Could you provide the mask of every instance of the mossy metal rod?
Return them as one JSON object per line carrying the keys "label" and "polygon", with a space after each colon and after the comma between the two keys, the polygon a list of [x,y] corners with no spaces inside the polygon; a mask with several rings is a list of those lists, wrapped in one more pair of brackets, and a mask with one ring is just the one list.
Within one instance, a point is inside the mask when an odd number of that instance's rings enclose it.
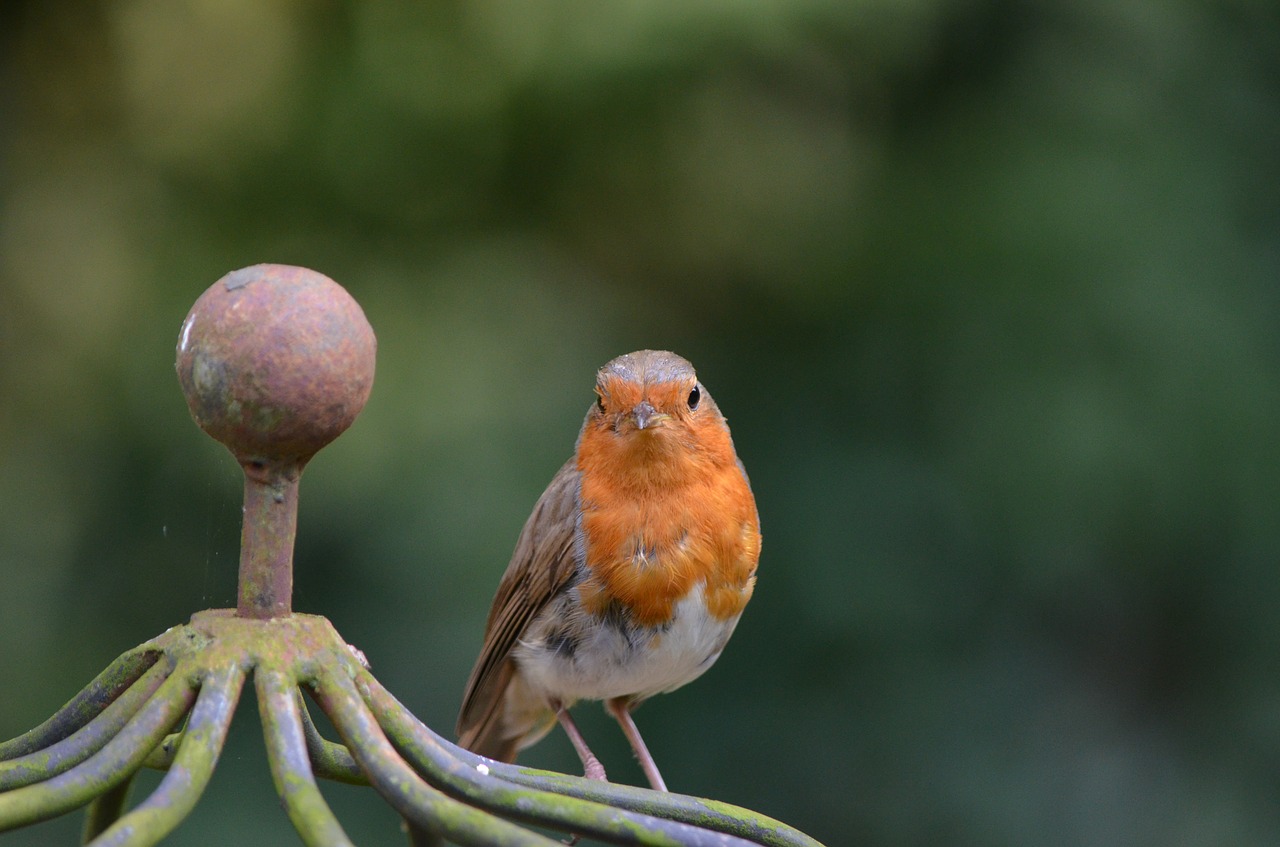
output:
{"label": "mossy metal rod", "polygon": [[[818,841],[786,824],[758,813],[729,804],[676,794],[592,780],[492,761],[450,743],[442,738],[414,716],[370,674],[359,677],[378,718],[406,732],[423,746],[442,749],[469,768],[484,767],[494,776],[513,783],[660,817],[726,833],[769,847],[823,847]],[[419,763],[424,767],[432,767],[430,760]]]}
{"label": "mossy metal rod", "polygon": [[9,790],[46,780],[70,769],[99,751],[122,730],[160,686],[172,670],[172,662],[164,661],[154,664],[119,697],[93,719],[73,733],[48,747],[0,764],[0,790]]}
{"label": "mossy metal rod", "polygon": [[663,818],[734,835],[764,847],[823,847],[821,842],[782,822],[757,812],[728,803],[684,795],[651,791],[647,789],[613,783],[603,783],[563,774],[501,763],[488,762],[493,774],[507,781],[607,804],[616,808],[642,812]]}
{"label": "mossy metal rod", "polygon": [[514,783],[526,785],[653,815],[739,836],[751,842],[769,847],[823,847],[819,841],[776,819],[729,803],[678,794],[655,792],[642,788],[612,783],[603,783],[552,772],[497,763],[496,767],[491,765],[493,774]]}
{"label": "mossy metal rod", "polygon": [[293,553],[296,534],[300,466],[294,461],[249,463],[245,465],[244,503],[239,571],[238,614],[243,617],[272,618],[290,614],[293,577]]}
{"label": "mossy metal rod", "polygon": [[561,847],[558,842],[450,798],[424,781],[395,751],[354,686],[346,668],[330,665],[320,668],[314,683],[315,697],[376,789],[405,819],[430,833],[438,833],[451,842],[468,847],[485,847],[496,844],[512,847]]}
{"label": "mossy metal rod", "polygon": [[438,832],[430,831],[410,821],[406,821],[406,828],[410,847],[442,847],[446,843],[443,838]]}
{"label": "mossy metal rod", "polygon": [[139,678],[159,657],[160,653],[149,645],[143,645],[123,653],[52,716],[36,727],[19,736],[0,743],[0,763],[46,747],[72,734],[93,719]]}
{"label": "mossy metal rod", "polygon": [[345,746],[324,739],[315,726],[299,689],[297,694],[300,716],[302,720],[307,749],[314,771],[318,777],[355,785],[369,785],[368,779],[353,758]]}
{"label": "mossy metal rod", "polygon": [[282,669],[259,665],[255,672],[255,683],[272,777],[287,814],[307,847],[351,847],[352,843],[322,796],[311,769],[298,705],[296,680]]}
{"label": "mossy metal rod", "polygon": [[508,817],[563,830],[614,844],[698,847],[749,847],[753,843],[731,835],[613,807],[560,794],[517,785],[489,775],[487,770],[462,763],[448,748],[452,747],[431,733],[418,731],[420,724],[366,672],[357,677],[356,684],[380,723],[401,753],[433,783],[473,804]]}
{"label": "mossy metal rod", "polygon": [[141,764],[146,755],[183,716],[190,707],[195,695],[192,685],[180,672],[174,672],[141,711],[97,754],[68,771],[39,784],[29,785],[0,795],[0,831],[49,819],[81,806],[128,778]]}
{"label": "mossy metal rod", "polygon": [[212,671],[201,685],[174,761],[157,788],[142,802],[90,842],[90,847],[150,847],[176,828],[194,807],[206,787],[224,745],[227,733],[245,678],[245,670],[233,665]]}
{"label": "mossy metal rod", "polygon": [[171,766],[181,742],[183,731],[179,730],[168,735],[150,752],[143,762],[144,767],[157,770],[167,770]]}
{"label": "mossy metal rod", "polygon": [[136,776],[136,771],[127,778],[97,797],[88,805],[82,830],[82,842],[86,844],[90,842],[118,820],[123,810]]}
{"label": "mossy metal rod", "polygon": [[492,761],[458,748],[459,759],[469,755],[473,764],[488,766],[492,774],[510,782],[607,804],[618,808],[641,812],[706,828],[737,835],[751,842],[769,847],[823,847],[821,842],[786,824],[762,814],[728,803],[672,793],[655,792],[645,788],[595,781],[553,772]]}

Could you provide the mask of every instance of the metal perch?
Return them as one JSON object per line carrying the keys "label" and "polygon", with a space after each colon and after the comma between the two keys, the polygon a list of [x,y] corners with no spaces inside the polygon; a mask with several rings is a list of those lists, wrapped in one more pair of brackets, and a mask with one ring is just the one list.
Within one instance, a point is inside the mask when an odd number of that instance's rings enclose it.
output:
{"label": "metal perch", "polygon": [[[370,786],[404,819],[412,844],[551,846],[562,843],[527,827],[534,826],[625,845],[821,847],[815,840],[777,821],[723,803],[592,781],[488,760],[453,745],[425,726],[375,680],[358,650],[346,644],[326,618],[291,612],[292,558],[296,528],[298,479],[310,458],[349,426],[364,405],[372,385],[376,342],[362,311],[344,289],[316,272],[287,266],[261,265],[230,273],[201,295],[182,326],[176,359],[179,378],[195,421],[230,450],[246,473],[237,609],[207,610],[121,656],[46,722],[0,745],[0,831],[26,826],[87,806],[85,843],[131,847],[155,844],[179,825],[197,803],[216,766],[239,698],[250,679],[256,695],[272,777],[284,809],[305,845],[352,844],[321,793],[318,778]],[[166,771],[158,786],[138,804],[126,810],[128,784],[144,765]],[[308,699],[328,717],[343,743],[321,738],[308,713]]]}

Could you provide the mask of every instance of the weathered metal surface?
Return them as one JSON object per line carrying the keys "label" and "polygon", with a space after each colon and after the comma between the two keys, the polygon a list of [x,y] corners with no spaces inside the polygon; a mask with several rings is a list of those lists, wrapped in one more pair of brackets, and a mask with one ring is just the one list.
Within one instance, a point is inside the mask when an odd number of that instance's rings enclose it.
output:
{"label": "weathered metal surface", "polygon": [[352,666],[341,662],[330,662],[323,668],[314,684],[316,699],[345,741],[353,756],[369,777],[374,788],[407,820],[430,833],[438,833],[451,843],[479,847],[501,843],[513,847],[560,847],[559,842],[457,801],[428,784],[399,756],[351,682]]}
{"label": "weathered metal surface", "polygon": [[193,419],[211,436],[225,445],[241,464],[246,476],[237,612],[244,617],[269,618],[291,613],[293,547],[296,531],[298,478],[309,459],[348,427],[363,408],[371,390],[375,371],[376,338],[360,307],[341,286],[316,271],[291,266],[262,264],[231,272],[205,291],[193,306],[180,330],[175,367]]}
{"label": "weathered metal surface", "polygon": [[0,763],[47,747],[71,735],[93,719],[135,682],[157,659],[160,653],[146,644],[123,653],[51,717],[38,726],[21,735],[0,744]]}
{"label": "weathered metal surface", "polygon": [[94,799],[87,808],[82,833],[82,842],[87,844],[100,835],[119,818],[124,808],[136,777],[136,772]]}
{"label": "weathered metal surface", "polygon": [[174,761],[159,785],[143,802],[113,823],[90,843],[91,847],[150,847],[176,828],[195,806],[208,783],[223,747],[245,677],[245,671],[237,665],[212,670],[203,680]]}
{"label": "weathered metal surface", "polygon": [[[492,774],[511,783],[602,803],[618,809],[633,811],[737,836],[764,847],[823,847],[816,839],[782,822],[751,810],[714,800],[589,779],[517,765],[493,761],[446,742],[410,714],[416,733],[427,733],[446,746],[455,758],[471,767],[484,767]],[[394,698],[379,686],[370,688],[374,704]]]}
{"label": "weathered metal surface", "polygon": [[182,324],[177,349],[176,369],[193,418],[208,434],[228,447],[242,464],[285,459],[307,460],[352,423],[368,399],[374,376],[377,341],[359,305],[341,286],[316,271],[285,265],[262,264],[230,272],[201,295]]}
{"label": "weathered metal surface", "polygon": [[637,811],[623,811],[612,805],[511,783],[493,774],[489,765],[464,763],[456,754],[460,750],[427,729],[366,672],[356,677],[356,686],[396,748],[430,782],[468,802],[510,818],[559,829],[611,843],[648,845],[673,844],[688,847],[750,847],[755,843],[715,829],[702,829],[680,821],[664,819]]}
{"label": "weathered metal surface", "polygon": [[0,794],[0,830],[25,825],[54,817],[84,805],[126,779],[139,767],[146,755],[187,712],[196,694],[189,680],[175,674],[170,676],[129,724],[96,754],[68,771],[45,781]]}
{"label": "weathered metal surface", "polygon": [[352,843],[321,794],[311,767],[298,702],[296,677],[280,668],[258,667],[255,677],[259,708],[271,771],[276,790],[292,823],[308,847],[352,847]]}
{"label": "weathered metal surface", "polygon": [[[378,683],[326,619],[306,614],[255,620],[226,609],[196,613],[187,625],[173,628],[145,646],[162,657],[148,673],[169,675],[134,717],[102,750],[57,777],[0,795],[0,830],[52,817],[122,786],[160,744],[177,745],[168,776],[144,803],[112,822],[119,809],[100,809],[95,823],[99,845],[150,845],[178,824],[196,801],[220,752],[240,681],[253,672],[272,768],[287,812],[307,844],[344,844],[345,835],[315,786],[315,776],[333,768],[349,781],[368,780],[410,824],[418,843],[430,843],[434,833],[460,844],[500,843],[549,847],[558,843],[510,822],[520,821],[583,834],[612,844],[732,846],[753,843],[783,847],[818,847],[817,842],[763,816],[709,801],[596,782],[491,762],[452,745],[421,724]],[[304,715],[299,686],[309,689],[347,743],[346,747],[322,740]],[[182,734],[166,736],[195,701],[199,704]],[[133,688],[151,684],[145,675]]]}
{"label": "weathered metal surface", "polygon": [[69,736],[44,748],[0,764],[0,790],[10,790],[42,781],[68,770],[94,755],[115,737],[147,702],[172,671],[172,664],[159,660],[124,693],[87,724]]}
{"label": "weathered metal surface", "polygon": [[293,559],[298,509],[298,477],[301,467],[287,461],[283,463],[272,462],[251,470],[246,467],[239,569],[237,613],[244,617],[269,618],[289,615],[292,610]]}
{"label": "weathered metal surface", "polygon": [[306,707],[304,700],[299,690],[298,695],[299,714],[302,721],[308,755],[317,776],[322,778],[354,785],[369,785],[368,779],[345,746],[324,739],[315,726]]}
{"label": "weathered metal surface", "polygon": [[450,744],[453,756],[474,767],[485,766],[493,774],[511,783],[602,803],[618,809],[639,812],[670,821],[678,821],[698,827],[735,835],[761,847],[823,847],[819,841],[787,824],[754,811],[719,801],[594,780],[486,759]]}

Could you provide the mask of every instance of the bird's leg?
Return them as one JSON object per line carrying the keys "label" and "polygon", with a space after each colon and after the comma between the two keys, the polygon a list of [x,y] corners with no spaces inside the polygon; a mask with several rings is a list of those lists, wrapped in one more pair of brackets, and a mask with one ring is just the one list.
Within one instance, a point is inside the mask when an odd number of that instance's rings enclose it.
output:
{"label": "bird's leg", "polygon": [[565,731],[576,751],[584,767],[584,774],[587,778],[600,781],[607,781],[605,769],[598,759],[590,750],[572,718],[567,708],[558,702],[552,702],[551,707],[555,709],[557,719]]}
{"label": "bird's leg", "polygon": [[652,788],[659,791],[667,791],[666,785],[631,716],[633,701],[625,697],[606,700],[606,709],[617,721],[631,746]]}

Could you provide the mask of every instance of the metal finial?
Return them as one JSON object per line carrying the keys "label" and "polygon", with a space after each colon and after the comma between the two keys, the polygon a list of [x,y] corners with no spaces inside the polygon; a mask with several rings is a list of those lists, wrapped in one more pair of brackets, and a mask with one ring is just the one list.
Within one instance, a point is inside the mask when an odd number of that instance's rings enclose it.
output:
{"label": "metal finial", "polygon": [[244,617],[269,618],[291,613],[292,557],[296,527],[298,478],[309,459],[353,423],[370,394],[375,370],[376,338],[360,307],[343,288],[321,273],[298,267],[263,263],[229,273],[200,295],[183,323],[178,340],[176,368],[192,417],[205,432],[226,446],[241,465],[246,475],[237,614]]}

